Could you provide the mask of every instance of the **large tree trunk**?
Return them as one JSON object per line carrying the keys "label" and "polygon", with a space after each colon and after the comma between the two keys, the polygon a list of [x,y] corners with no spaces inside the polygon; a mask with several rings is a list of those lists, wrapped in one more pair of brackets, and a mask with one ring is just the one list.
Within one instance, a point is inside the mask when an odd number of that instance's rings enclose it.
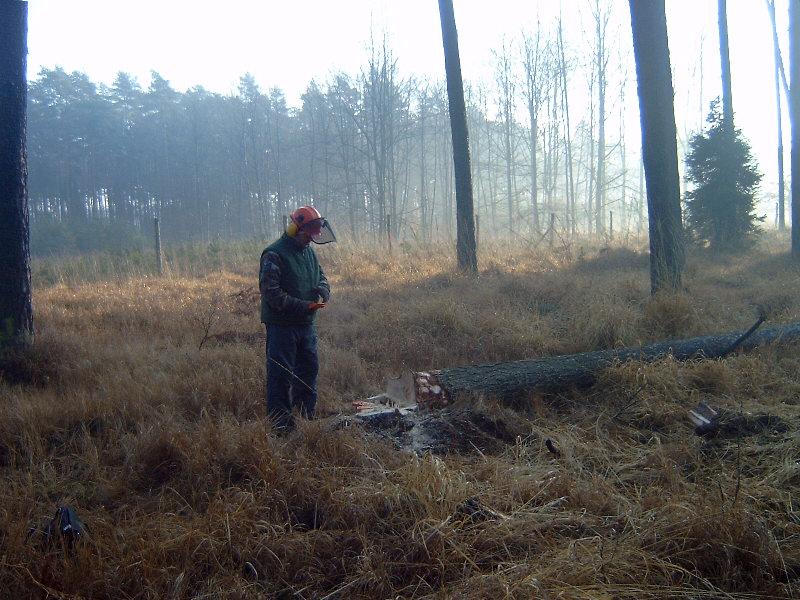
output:
{"label": "large tree trunk", "polygon": [[452,0],[439,0],[444,51],[453,152],[456,194],[457,230],[457,252],[458,266],[462,271],[477,272],[477,257],[475,235],[474,214],[470,158],[466,113],[457,36]]}
{"label": "large tree trunk", "polygon": [[727,0],[718,0],[718,19],[719,41],[721,64],[722,95],[723,107],[723,121],[728,132],[733,132],[734,124],[731,83],[731,75],[728,36],[727,13]]}
{"label": "large tree trunk", "polygon": [[792,205],[791,209],[792,239],[792,255],[796,260],[800,260],[800,0],[790,0],[789,8],[790,24],[790,80],[791,84],[790,95],[791,145],[791,193]]}
{"label": "large tree trunk", "polygon": [[27,42],[27,1],[5,0],[0,3],[0,275],[0,347],[30,343],[33,331],[32,320],[27,183],[26,120],[27,87],[26,76]]}
{"label": "large tree trunk", "polygon": [[676,360],[683,361],[700,358],[713,359],[724,357],[734,350],[750,350],[767,344],[779,342],[795,342],[800,340],[800,322],[766,329],[747,336],[751,331],[660,342],[641,347],[616,349],[495,364],[448,368],[435,371],[410,373],[401,379],[389,381],[386,396],[405,407],[415,402],[423,406],[439,407],[450,403],[462,393],[477,393],[501,399],[510,399],[529,392],[555,392],[593,384],[602,372],[621,362],[634,361],[651,362],[671,356]]}
{"label": "large tree trunk", "polygon": [[684,259],[684,242],[681,215],[675,118],[664,0],[629,0],[630,6],[642,130],[642,150],[646,182],[649,220],[651,289],[654,294],[661,289],[680,289]]}

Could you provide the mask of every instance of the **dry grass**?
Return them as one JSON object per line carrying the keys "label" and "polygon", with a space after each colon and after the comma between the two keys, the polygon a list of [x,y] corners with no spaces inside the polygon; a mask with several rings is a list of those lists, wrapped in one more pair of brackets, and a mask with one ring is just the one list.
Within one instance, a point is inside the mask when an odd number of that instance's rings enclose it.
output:
{"label": "dry grass", "polygon": [[[557,397],[522,398],[517,412],[478,398],[466,407],[487,429],[484,438],[459,439],[460,454],[414,457],[355,429],[334,430],[326,420],[306,423],[288,439],[272,437],[263,412],[263,353],[254,283],[258,247],[219,249],[211,266],[187,260],[161,279],[116,266],[99,273],[86,261],[39,263],[35,298],[37,349],[0,382],[0,596],[14,598],[737,598],[800,597],[800,365],[796,348],[773,348],[714,362],[630,364],[611,369],[594,388]],[[334,287],[334,300],[321,317],[321,413],[347,412],[350,400],[379,391],[384,377],[402,369],[497,361],[641,343],[660,338],[746,328],[754,319],[754,304],[764,305],[773,324],[800,318],[800,273],[769,248],[736,260],[696,256],[690,265],[684,294],[649,299],[646,258],[626,249],[533,251],[498,243],[483,250],[478,280],[454,276],[448,248],[411,248],[392,257],[369,249],[327,248],[320,252]],[[70,553],[26,540],[27,531],[62,504],[73,504],[92,530],[90,540]],[[684,413],[701,399],[730,412],[733,424],[713,441],[695,437]],[[469,499],[504,515],[482,519],[463,512]],[[545,449],[550,438],[560,454]]]}

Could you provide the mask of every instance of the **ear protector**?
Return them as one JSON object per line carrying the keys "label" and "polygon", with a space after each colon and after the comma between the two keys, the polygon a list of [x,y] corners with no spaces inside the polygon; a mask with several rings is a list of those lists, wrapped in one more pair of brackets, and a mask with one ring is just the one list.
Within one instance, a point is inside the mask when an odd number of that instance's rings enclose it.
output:
{"label": "ear protector", "polygon": [[288,225],[286,229],[286,234],[290,237],[295,237],[299,229],[297,223],[290,219],[290,223]]}

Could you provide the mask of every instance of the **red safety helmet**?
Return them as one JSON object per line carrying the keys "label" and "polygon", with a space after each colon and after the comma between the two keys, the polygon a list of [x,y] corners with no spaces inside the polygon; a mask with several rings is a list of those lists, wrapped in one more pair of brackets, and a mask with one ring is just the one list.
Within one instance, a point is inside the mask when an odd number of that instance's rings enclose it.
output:
{"label": "red safety helmet", "polygon": [[287,233],[290,237],[294,237],[301,230],[307,233],[313,242],[317,244],[324,244],[336,241],[335,235],[329,223],[322,216],[316,208],[312,206],[304,206],[297,209],[290,214],[291,222],[287,229]]}

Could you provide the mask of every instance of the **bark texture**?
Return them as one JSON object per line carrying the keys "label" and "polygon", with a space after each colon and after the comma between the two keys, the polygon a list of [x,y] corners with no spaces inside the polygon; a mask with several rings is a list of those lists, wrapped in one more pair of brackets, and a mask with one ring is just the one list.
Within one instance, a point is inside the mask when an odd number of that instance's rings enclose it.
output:
{"label": "bark texture", "polygon": [[630,0],[631,19],[642,132],[642,150],[647,192],[649,228],[651,287],[653,294],[662,289],[680,289],[682,271],[685,260],[683,230],[681,216],[676,133],[673,99],[673,90],[667,34],[664,0]]}
{"label": "bark texture", "polygon": [[[620,362],[633,361],[652,362],[670,355],[680,361],[702,358],[713,359],[725,356],[744,332],[735,332],[726,334],[667,341],[640,347],[600,351],[496,364],[450,368],[435,372],[438,383],[450,397],[466,392],[479,393],[500,397],[534,391],[553,392],[570,388],[591,385],[602,371]],[[746,350],[772,343],[783,341],[787,342],[800,340],[800,322],[792,324],[763,329],[744,340],[736,349]]]}
{"label": "bark texture", "polygon": [[30,276],[26,141],[26,114],[27,92],[26,72],[27,46],[27,1],[5,0],[0,3],[0,347],[29,343],[32,335],[31,281]]}
{"label": "bark texture", "polygon": [[453,152],[456,193],[457,233],[457,258],[459,267],[462,271],[477,272],[477,255],[476,248],[471,164],[466,113],[456,27],[452,0],[439,0],[440,15],[442,30]]}

